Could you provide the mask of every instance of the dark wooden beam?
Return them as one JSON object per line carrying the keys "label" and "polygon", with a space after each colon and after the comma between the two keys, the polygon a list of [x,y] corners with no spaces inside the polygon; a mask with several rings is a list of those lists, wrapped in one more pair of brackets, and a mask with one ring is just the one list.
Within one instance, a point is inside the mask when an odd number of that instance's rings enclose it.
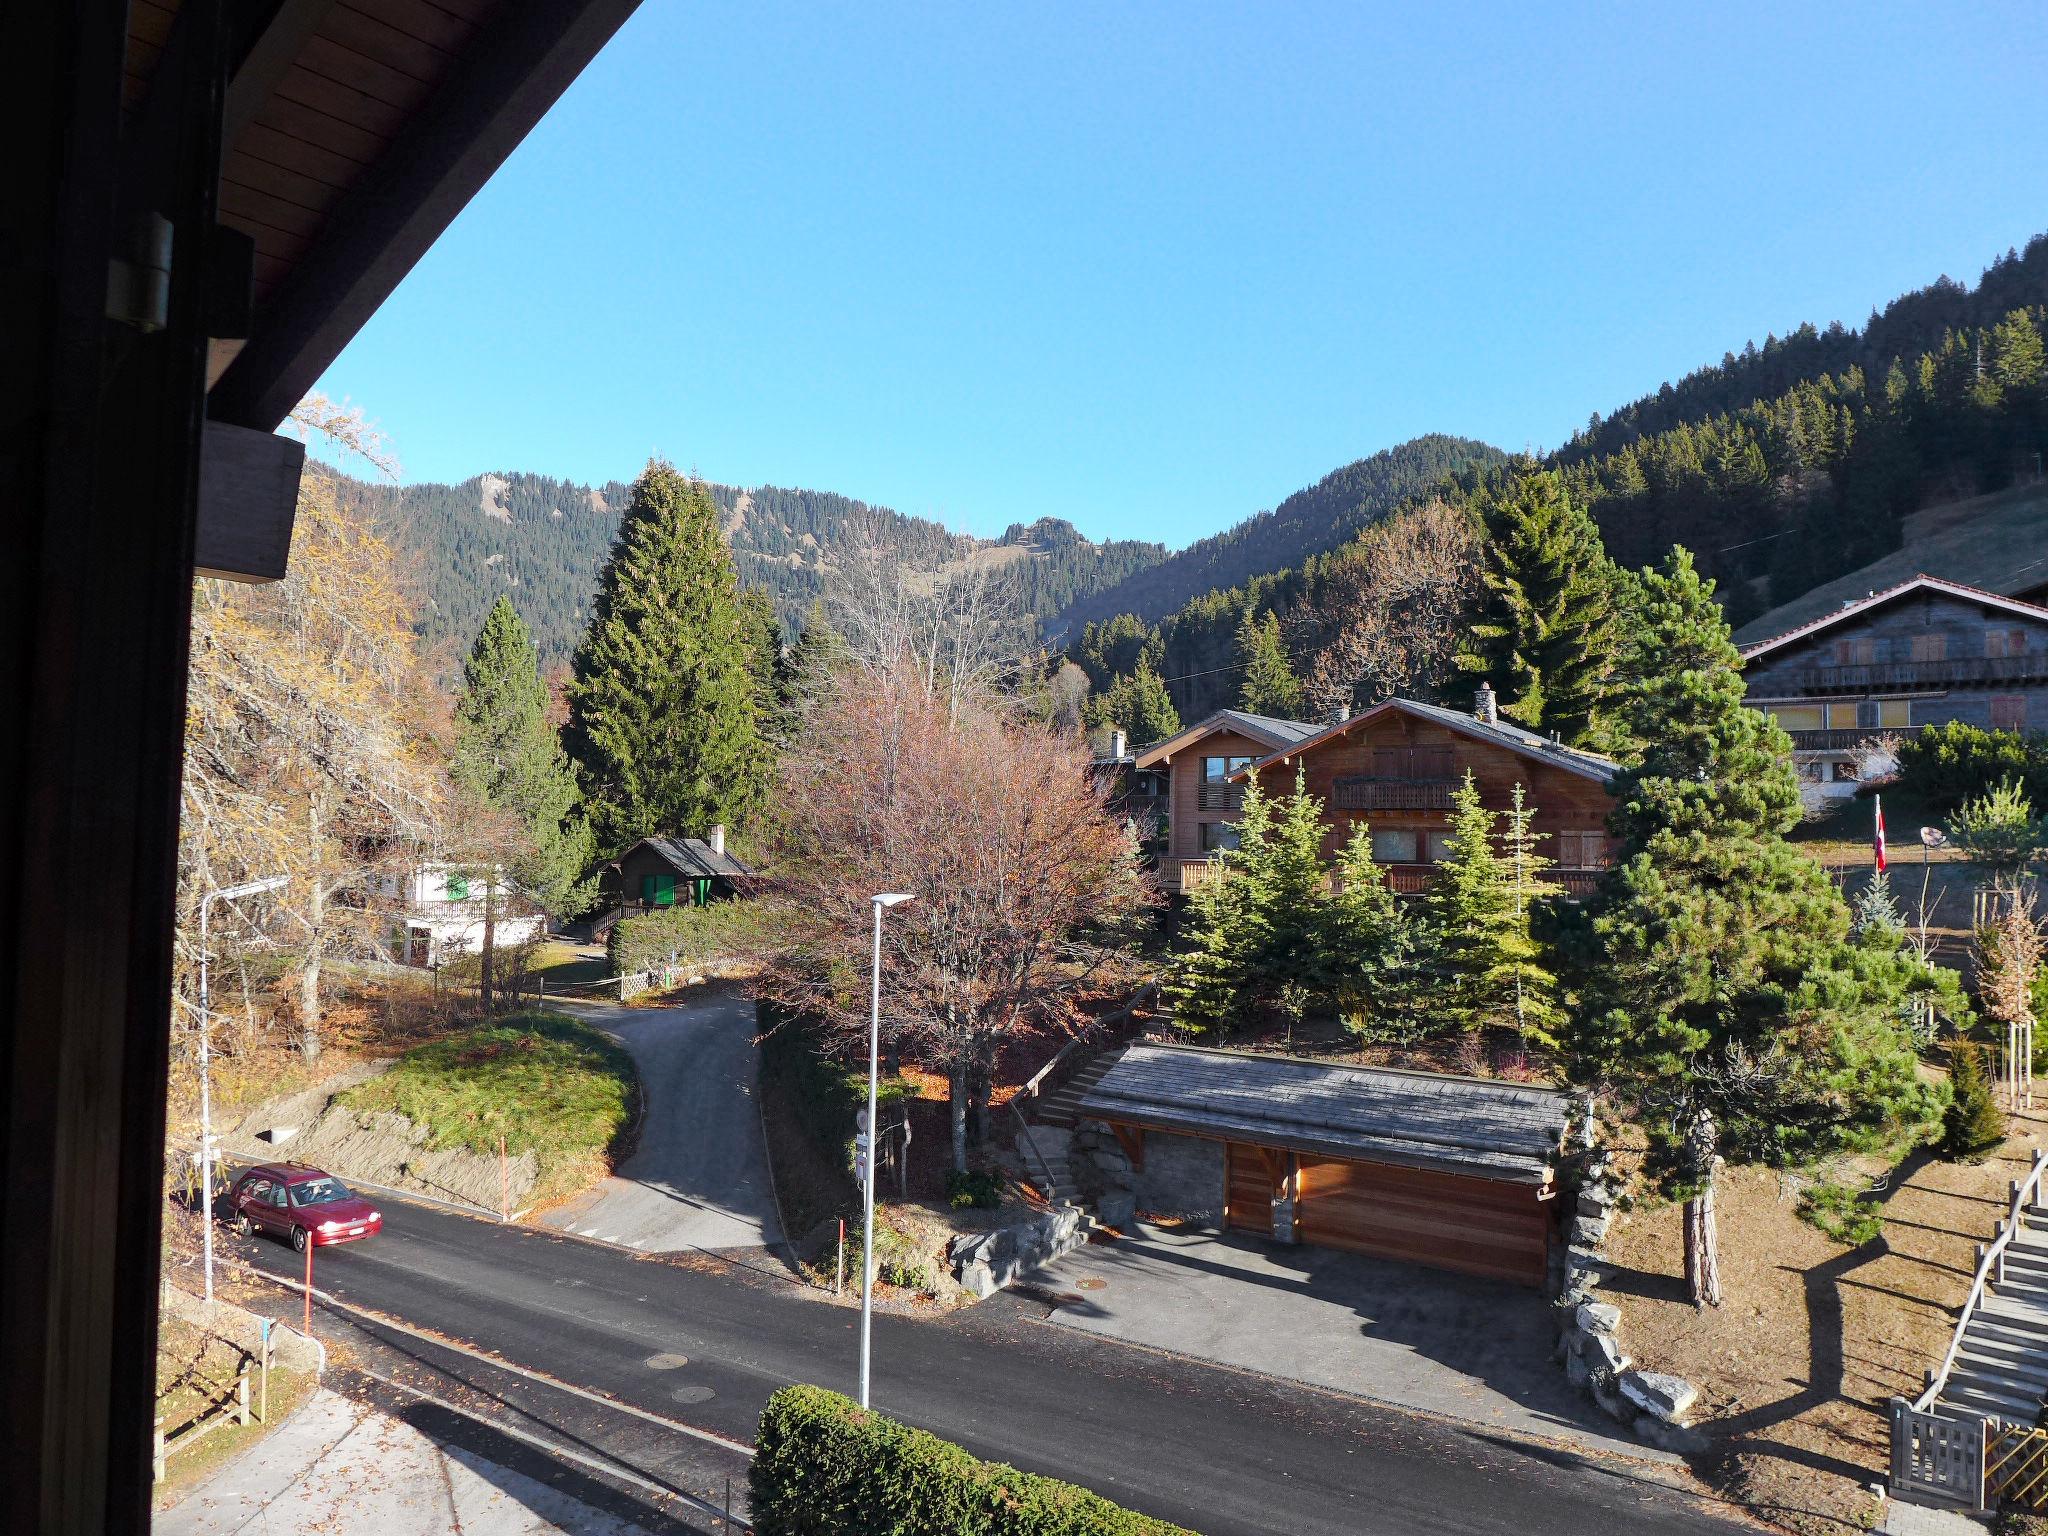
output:
{"label": "dark wooden beam", "polygon": [[[0,350],[0,492],[14,544],[0,571],[0,711],[11,724],[0,752],[0,1390],[0,1530],[67,1536],[148,1531],[164,1117],[186,658],[212,251],[226,52],[225,0],[184,0],[144,104],[123,137],[123,5],[31,5],[10,16],[0,60],[0,111],[7,112],[6,245],[9,344]],[[110,261],[138,259],[138,229],[166,220],[175,234],[163,322],[147,330],[107,319]]]}
{"label": "dark wooden beam", "polygon": [[294,439],[210,420],[205,426],[195,556],[197,575],[246,582],[271,582],[285,577],[306,447]]}
{"label": "dark wooden beam", "polygon": [[214,387],[208,408],[212,418],[265,431],[275,428],[443,231],[634,10],[639,0],[553,0],[507,5],[480,29],[475,46],[417,119],[338,205],[315,245],[259,315],[256,331]]}
{"label": "dark wooden beam", "polygon": [[223,149],[232,149],[295,61],[333,5],[333,0],[275,0],[254,36],[243,47],[227,91],[222,132]]}

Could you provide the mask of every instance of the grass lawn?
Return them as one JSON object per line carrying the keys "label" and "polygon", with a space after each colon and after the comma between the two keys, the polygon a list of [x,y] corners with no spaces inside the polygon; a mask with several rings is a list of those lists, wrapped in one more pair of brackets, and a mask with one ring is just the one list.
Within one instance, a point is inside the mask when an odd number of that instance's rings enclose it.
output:
{"label": "grass lawn", "polygon": [[592,955],[585,952],[586,947],[557,940],[549,940],[538,945],[532,958],[532,969],[550,980],[568,983],[604,980],[612,974],[609,960],[602,954]]}
{"label": "grass lawn", "polygon": [[[175,1437],[186,1425],[207,1414],[224,1397],[230,1397],[245,1355],[231,1343],[208,1335],[189,1322],[165,1314],[159,1328],[156,1413],[167,1436]],[[154,1504],[163,1509],[282,1421],[310,1394],[316,1384],[311,1373],[288,1371],[273,1365],[269,1380],[268,1423],[230,1424],[215,1429],[168,1457],[165,1480],[155,1488]],[[256,1370],[251,1377],[251,1413],[262,1412],[261,1374]]]}
{"label": "grass lawn", "polygon": [[558,1013],[529,1010],[412,1049],[383,1074],[347,1091],[340,1100],[360,1112],[396,1111],[427,1131],[434,1149],[460,1148],[495,1158],[502,1138],[513,1156],[532,1149],[540,1165],[534,1195],[541,1202],[588,1183],[605,1172],[633,1115],[638,1081],[629,1055],[608,1037],[577,1020]]}

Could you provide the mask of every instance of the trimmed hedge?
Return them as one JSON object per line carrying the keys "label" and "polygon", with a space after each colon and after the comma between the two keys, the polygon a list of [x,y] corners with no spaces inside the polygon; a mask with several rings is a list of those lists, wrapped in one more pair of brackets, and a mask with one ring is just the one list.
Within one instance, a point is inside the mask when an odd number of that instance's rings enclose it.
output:
{"label": "trimmed hedge", "polygon": [[1128,1511],[1081,1487],[977,1459],[959,1446],[857,1407],[851,1399],[818,1387],[799,1384],[774,1393],[762,1414],[750,1479],[754,1528],[759,1536],[1194,1536],[1182,1527]]}
{"label": "trimmed hedge", "polygon": [[759,951],[773,918],[759,901],[742,898],[716,902],[704,907],[678,906],[624,919],[612,927],[606,944],[614,976],[658,969],[673,959],[687,968],[743,957]]}
{"label": "trimmed hedge", "polygon": [[1924,727],[1901,742],[1898,756],[1901,784],[1921,797],[1933,815],[1951,815],[1965,802],[2007,779],[2017,780],[2038,809],[2048,802],[2048,734],[1993,730],[1953,721]]}

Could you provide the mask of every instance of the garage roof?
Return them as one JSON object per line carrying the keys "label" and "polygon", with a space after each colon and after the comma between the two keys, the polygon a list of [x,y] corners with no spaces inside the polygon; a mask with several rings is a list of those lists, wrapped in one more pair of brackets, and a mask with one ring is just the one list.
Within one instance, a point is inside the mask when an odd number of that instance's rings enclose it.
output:
{"label": "garage roof", "polygon": [[1496,1081],[1177,1046],[1133,1045],[1082,1098],[1081,1116],[1331,1156],[1399,1163],[1522,1183],[1544,1183],[1564,1138],[1569,1098],[1560,1091]]}

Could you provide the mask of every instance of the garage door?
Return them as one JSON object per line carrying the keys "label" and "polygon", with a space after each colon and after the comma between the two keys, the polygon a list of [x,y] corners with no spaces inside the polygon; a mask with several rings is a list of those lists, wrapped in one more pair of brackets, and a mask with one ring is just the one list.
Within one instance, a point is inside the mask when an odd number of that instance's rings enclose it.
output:
{"label": "garage door", "polygon": [[1539,1286],[1546,1280],[1550,1207],[1528,1186],[1389,1165],[1302,1156],[1299,1163],[1298,1237],[1305,1242]]}
{"label": "garage door", "polygon": [[1226,1221],[1230,1228],[1261,1233],[1270,1236],[1272,1232],[1272,1198],[1276,1181],[1276,1167],[1270,1159],[1284,1159],[1287,1154],[1240,1143],[1229,1143],[1227,1152]]}

